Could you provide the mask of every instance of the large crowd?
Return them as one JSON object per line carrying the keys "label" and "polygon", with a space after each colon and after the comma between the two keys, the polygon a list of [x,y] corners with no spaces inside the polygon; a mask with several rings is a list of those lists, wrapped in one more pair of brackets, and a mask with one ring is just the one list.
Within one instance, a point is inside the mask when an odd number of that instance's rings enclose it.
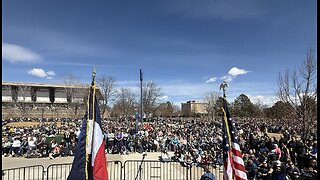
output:
{"label": "large crowd", "polygon": [[[187,167],[194,166],[200,166],[204,164],[222,165],[223,163],[221,118],[212,119],[200,118],[160,118],[152,119],[139,126],[136,132],[134,119],[111,118],[106,120],[102,123],[105,143],[105,152],[111,154],[122,154],[150,152],[161,152],[160,161],[176,161]],[[306,139],[301,139],[302,129],[302,124],[298,121],[287,119],[282,120],[259,118],[234,118],[239,144],[242,151],[244,164],[249,179],[311,179],[317,177],[317,129],[314,127]],[[13,127],[6,125],[8,122],[31,121],[36,121],[31,119],[12,119],[2,120],[2,156],[11,156],[31,158],[34,157],[47,157],[53,159],[59,156],[73,156],[80,132],[81,124],[81,120],[77,119],[36,119],[42,122],[39,125],[27,127]],[[169,156],[170,151],[175,155]]]}

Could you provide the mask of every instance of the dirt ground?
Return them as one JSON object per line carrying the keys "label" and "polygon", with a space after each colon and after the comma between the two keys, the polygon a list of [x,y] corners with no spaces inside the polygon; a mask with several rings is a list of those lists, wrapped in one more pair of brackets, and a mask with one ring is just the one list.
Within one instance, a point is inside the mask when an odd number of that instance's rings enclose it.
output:
{"label": "dirt ground", "polygon": [[[12,122],[5,125],[5,126],[20,127],[25,127],[36,126],[40,124],[41,122]],[[50,124],[54,122],[52,122],[43,122],[45,124]],[[61,122],[57,122],[57,126],[61,126]]]}

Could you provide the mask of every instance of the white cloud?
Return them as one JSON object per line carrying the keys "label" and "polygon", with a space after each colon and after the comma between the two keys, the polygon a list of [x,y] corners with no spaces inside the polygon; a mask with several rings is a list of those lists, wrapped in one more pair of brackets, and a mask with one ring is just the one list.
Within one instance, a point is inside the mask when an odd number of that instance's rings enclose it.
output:
{"label": "white cloud", "polygon": [[[180,80],[173,80],[162,82],[156,81],[161,89],[163,95],[161,98],[164,102],[169,101],[180,106],[181,104],[191,100],[202,101],[206,92],[214,91],[218,92],[222,97],[222,90],[219,90],[220,85],[217,81],[212,83],[204,83],[204,81],[198,82],[191,82],[184,80],[178,79]],[[274,92],[276,87],[272,84],[261,82],[233,82],[227,89],[227,98],[229,102],[233,102],[240,94],[246,94],[251,100],[254,104],[259,98],[262,103],[268,106],[272,106],[277,100]],[[133,81],[120,81],[116,84],[120,87],[128,88],[134,91],[139,99],[140,95],[140,85],[139,80]],[[226,75],[225,78],[230,78],[230,75]]]}
{"label": "white cloud", "polygon": [[212,77],[210,78],[205,82],[207,83],[211,83],[216,81],[218,79],[216,77]]}
{"label": "white cloud", "polygon": [[243,69],[240,69],[236,67],[232,67],[229,71],[228,74],[235,77],[239,75],[246,74],[251,71],[247,71]]}
{"label": "white cloud", "polygon": [[219,79],[221,80],[228,81],[226,82],[231,82],[232,81],[234,77],[229,75],[224,75],[226,76],[223,76]]}
{"label": "white cloud", "polygon": [[43,69],[37,68],[33,68],[33,69],[28,71],[27,73],[30,75],[35,76],[42,78],[53,79],[53,76],[55,76],[55,72],[53,71],[49,71],[45,72]]}
{"label": "white cloud", "polygon": [[259,17],[265,14],[265,10],[261,8],[262,6],[254,0],[246,1],[221,1],[207,0],[197,1],[179,0],[174,1],[168,1],[171,3],[166,6],[169,7],[168,11],[172,13],[176,13],[181,14],[189,18],[214,18],[231,19],[254,18]]}
{"label": "white cloud", "polygon": [[277,97],[272,95],[258,95],[252,96],[254,95],[248,95],[248,97],[251,101],[252,103],[256,103],[260,101],[260,103],[261,103],[268,106],[269,107],[270,107],[277,101]]}
{"label": "white cloud", "polygon": [[169,97],[167,95],[163,95],[165,96],[162,96],[159,98],[161,102],[165,102],[168,101]]}
{"label": "white cloud", "polygon": [[229,74],[221,77],[220,78],[220,79],[225,81],[230,82],[236,77],[239,75],[247,74],[247,73],[251,71],[247,71],[243,69],[240,69],[236,67],[232,67],[229,71],[228,73]]}
{"label": "white cloud", "polygon": [[2,59],[6,60],[12,63],[19,62],[37,62],[41,60],[42,58],[41,56],[35,53],[28,49],[24,48],[24,47],[13,44],[10,44],[2,42]]}
{"label": "white cloud", "polygon": [[55,72],[52,71],[48,71],[47,74],[49,76],[55,76]]}

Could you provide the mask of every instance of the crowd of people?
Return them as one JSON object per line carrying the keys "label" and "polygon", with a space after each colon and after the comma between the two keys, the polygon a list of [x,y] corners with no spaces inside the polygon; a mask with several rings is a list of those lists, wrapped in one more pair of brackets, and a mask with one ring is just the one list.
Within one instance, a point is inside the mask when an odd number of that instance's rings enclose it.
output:
{"label": "crowd of people", "polygon": [[[105,120],[102,124],[105,143],[105,152],[111,154],[122,154],[150,152],[161,152],[160,161],[176,161],[187,167],[194,166],[199,166],[203,164],[223,165],[222,148],[222,122],[221,118],[216,118],[215,120],[203,118],[155,118],[139,126],[136,132],[134,119],[111,118]],[[248,179],[298,179],[302,177],[305,179],[311,179],[317,177],[317,141],[316,136],[317,132],[316,127],[305,140],[301,138],[302,131],[301,124],[297,123],[292,123],[293,120],[277,120],[261,118],[233,118],[238,134],[239,145],[242,151],[245,168],[247,172]],[[36,126],[28,127],[11,127],[6,125],[2,127],[2,156],[35,157],[48,157],[53,159],[59,156],[73,156],[80,132],[81,120],[73,119],[39,119],[42,123]],[[9,119],[11,120],[2,120],[3,124],[10,122],[23,121],[23,120]],[[61,136],[61,141],[53,137]],[[271,133],[277,133],[277,135],[269,134]],[[168,152],[172,152],[172,157]]]}

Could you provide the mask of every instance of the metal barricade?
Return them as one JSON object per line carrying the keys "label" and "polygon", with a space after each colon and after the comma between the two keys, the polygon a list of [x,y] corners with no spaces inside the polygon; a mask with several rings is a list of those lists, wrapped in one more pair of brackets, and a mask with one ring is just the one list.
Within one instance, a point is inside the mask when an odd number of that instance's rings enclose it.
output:
{"label": "metal barricade", "polygon": [[[198,165],[193,164],[190,166],[185,166],[178,162],[168,161],[170,162],[163,162],[155,160],[146,160],[142,162],[141,160],[126,160],[123,165],[121,161],[107,161],[108,170],[108,174],[109,180],[133,180],[137,178],[137,180],[195,180],[200,179],[205,172],[203,166],[205,166],[200,164]],[[44,167],[40,165],[8,169],[2,170],[2,180],[66,180],[70,172],[73,163],[65,163],[63,164],[51,164],[44,172]],[[206,164],[208,170],[214,174],[217,180],[223,180],[223,169],[222,165],[216,164]]]}
{"label": "metal barricade", "polygon": [[44,176],[44,167],[41,165],[33,165],[35,166],[30,166],[24,167],[14,168],[2,170],[2,180],[43,180]]}
{"label": "metal barricade", "polygon": [[203,174],[205,173],[204,166],[207,166],[208,170],[212,173],[214,174],[216,180],[223,180],[223,166],[218,164],[210,163],[212,164],[200,164],[196,166],[195,165],[191,167],[190,176],[189,176],[191,180],[196,180],[200,179]]}
{"label": "metal barricade", "polygon": [[122,180],[122,170],[123,166],[121,161],[108,161],[107,165],[108,173],[109,180]]}
{"label": "metal barricade", "polygon": [[47,180],[63,180],[67,179],[68,176],[70,172],[72,165],[72,163],[65,163],[63,164],[53,164],[48,166],[46,176]]}
{"label": "metal barricade", "polygon": [[[69,175],[70,172],[72,167],[72,163],[67,163],[63,164],[53,164],[47,167],[46,179],[49,180],[66,180]],[[109,161],[107,162],[108,170],[108,174],[109,180],[121,180],[122,178],[122,165],[121,161]]]}
{"label": "metal barricade", "polygon": [[[132,180],[136,179],[136,175],[138,180],[190,180],[190,168],[183,166],[178,162],[166,162],[156,161],[146,160],[141,164],[141,160],[129,160],[124,162],[124,179],[127,180]],[[139,170],[140,164],[141,166],[141,171],[139,171]]]}

